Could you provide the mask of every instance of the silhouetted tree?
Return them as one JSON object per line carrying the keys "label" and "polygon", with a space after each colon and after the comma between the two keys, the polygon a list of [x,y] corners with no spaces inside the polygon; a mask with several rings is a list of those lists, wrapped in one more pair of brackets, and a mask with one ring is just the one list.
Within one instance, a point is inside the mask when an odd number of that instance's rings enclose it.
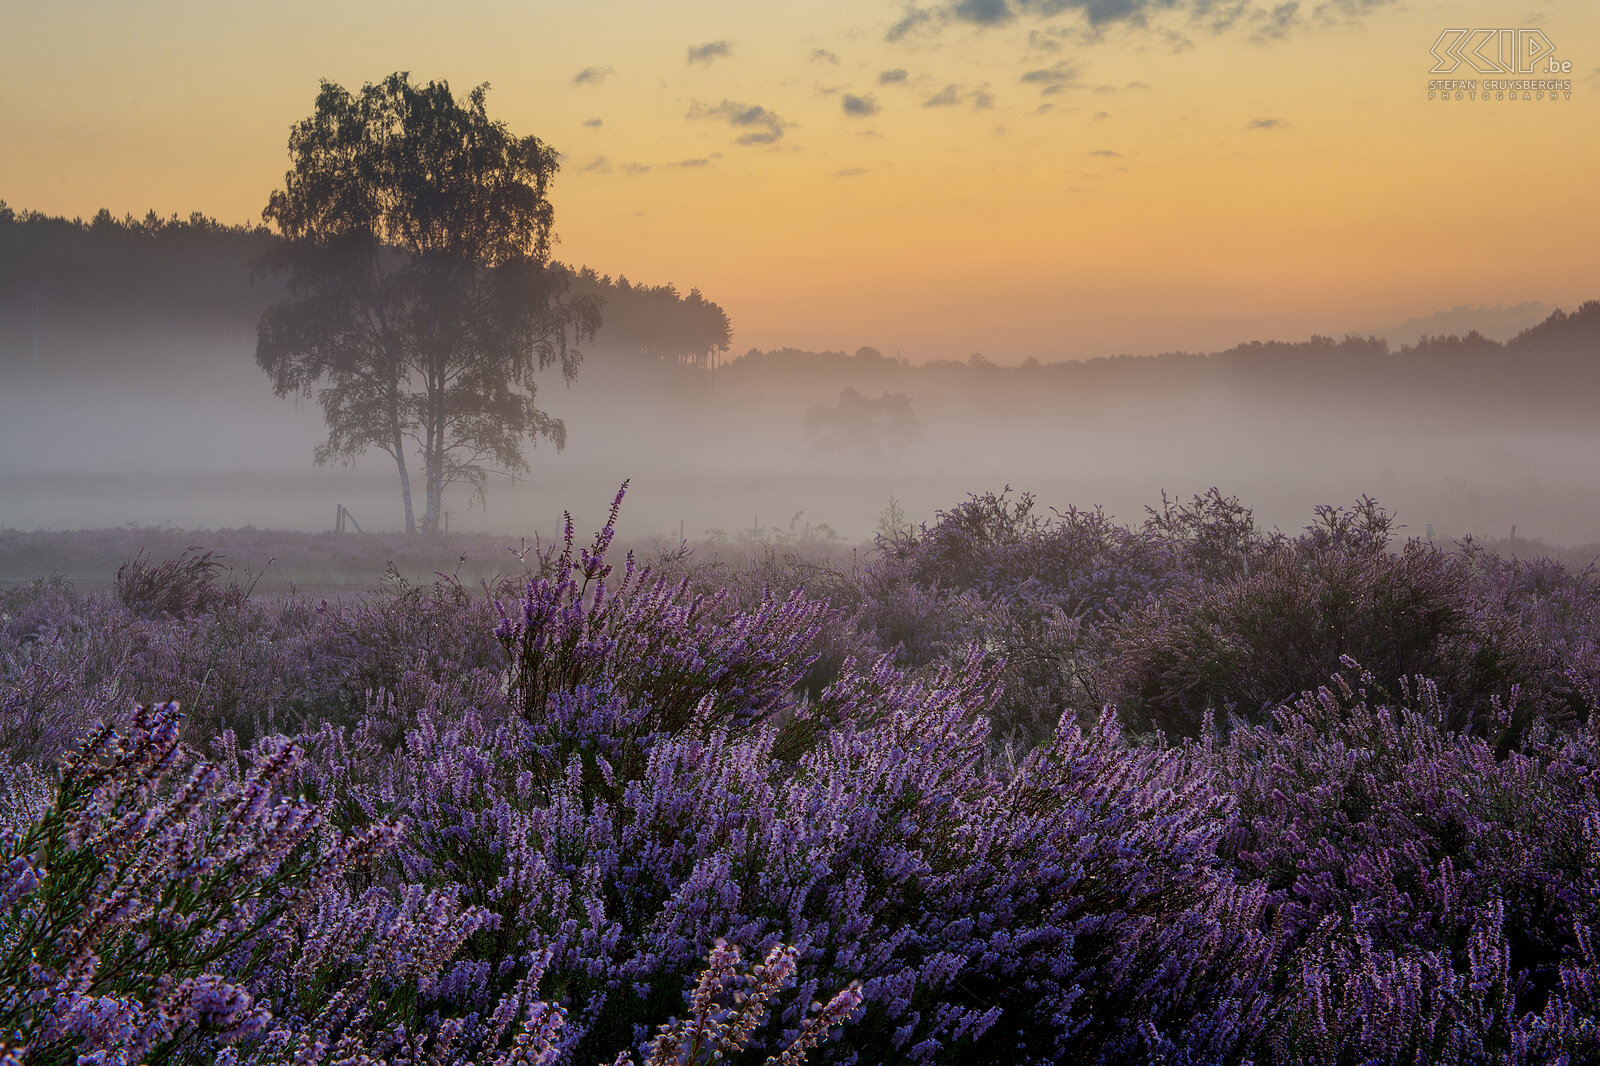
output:
{"label": "silhouetted tree", "polygon": [[457,101],[444,81],[415,86],[403,72],[354,93],[324,81],[312,116],[292,128],[289,145],[293,166],[263,212],[285,239],[261,260],[263,270],[287,274],[290,296],[266,310],[259,327],[256,357],[279,395],[317,393],[330,432],[315,459],[349,461],[375,447],[396,461],[408,532],[416,530],[407,450],[420,452],[426,497],[421,530],[438,530],[443,492],[453,481],[468,481],[481,501],[490,464],[513,473],[527,471],[522,445],[543,438],[563,447],[566,426],[537,407],[534,374],[556,364],[569,382],[580,364],[577,343],[599,327],[598,300],[567,295],[569,273],[549,268],[553,213],[546,190],[558,167],[557,152],[533,136],[518,137],[485,113],[486,85]]}
{"label": "silhouetted tree", "polygon": [[871,461],[901,454],[920,435],[920,427],[912,409],[911,399],[906,394],[885,392],[875,399],[867,397],[851,386],[840,392],[838,404],[810,406],[805,415],[805,442],[808,447],[851,458]]}

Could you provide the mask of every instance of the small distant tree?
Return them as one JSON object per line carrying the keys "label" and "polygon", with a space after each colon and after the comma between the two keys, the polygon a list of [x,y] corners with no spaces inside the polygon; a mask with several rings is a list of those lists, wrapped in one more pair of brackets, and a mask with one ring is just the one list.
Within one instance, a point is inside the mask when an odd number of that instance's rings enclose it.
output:
{"label": "small distant tree", "polygon": [[807,409],[804,420],[806,447],[848,458],[873,461],[900,454],[920,436],[920,426],[913,412],[911,399],[906,394],[885,392],[875,399],[865,396],[852,387],[847,387],[840,393],[837,405],[817,405]]}
{"label": "small distant tree", "polygon": [[547,191],[558,166],[556,151],[533,136],[519,137],[486,114],[484,85],[457,101],[444,81],[418,86],[403,72],[354,93],[323,81],[313,115],[293,127],[288,144],[293,164],[262,214],[284,237],[260,262],[261,270],[287,275],[289,297],[265,311],[258,330],[257,363],[271,376],[277,395],[317,395],[329,433],[316,452],[317,463],[350,462],[372,448],[388,453],[397,466],[408,533],[417,531],[409,452],[420,456],[424,489],[422,531],[437,531],[446,487],[465,480],[481,502],[489,469],[526,473],[523,445],[543,438],[563,447],[566,425],[537,407],[535,373],[556,365],[570,383],[582,358],[577,345],[599,326],[599,299],[568,295],[568,273],[550,266],[553,212]]}

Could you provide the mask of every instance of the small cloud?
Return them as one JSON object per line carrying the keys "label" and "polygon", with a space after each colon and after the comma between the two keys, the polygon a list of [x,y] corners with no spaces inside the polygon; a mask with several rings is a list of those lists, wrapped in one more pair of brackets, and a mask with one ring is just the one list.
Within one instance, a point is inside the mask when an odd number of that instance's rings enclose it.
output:
{"label": "small cloud", "polygon": [[784,130],[792,125],[770,110],[758,105],[748,105],[725,99],[716,105],[694,104],[687,116],[692,119],[721,118],[737,129],[748,130],[736,139],[736,143],[743,145],[759,145],[772,144],[782,138]]}
{"label": "small cloud", "polygon": [[1277,118],[1256,118],[1246,125],[1246,129],[1251,130],[1259,130],[1268,131],[1282,128],[1288,125],[1285,121]]}
{"label": "small cloud", "polygon": [[599,128],[603,126],[603,120],[597,116],[584,121],[583,125],[588,128]]}
{"label": "small cloud", "polygon": [[[1288,0],[1277,5],[1269,12],[1256,12],[1257,25],[1251,37],[1252,41],[1261,42],[1285,39],[1298,21],[1299,5],[1298,0]],[[1318,14],[1328,5],[1319,5]]]}
{"label": "small cloud", "polygon": [[928,9],[907,6],[901,18],[894,23],[885,34],[885,40],[892,42],[901,40],[910,33],[920,28],[941,20],[937,19],[934,12]]}
{"label": "small cloud", "polygon": [[838,55],[830,50],[822,48],[817,48],[812,51],[809,58],[815,62],[824,62],[836,66],[840,63]]}
{"label": "small cloud", "polygon": [[614,68],[608,66],[601,67],[587,67],[572,77],[572,84],[579,85],[601,84],[607,77],[615,74]]}
{"label": "small cloud", "polygon": [[1101,149],[1087,153],[1091,157],[1114,158],[1122,158],[1122,154],[1116,151],[1107,149]]}
{"label": "small cloud", "polygon": [[718,40],[687,48],[687,60],[688,64],[701,63],[710,64],[714,59],[730,57],[732,53],[732,43],[725,40]]}
{"label": "small cloud", "polygon": [[927,107],[954,106],[959,100],[959,88],[954,84],[948,84],[943,90],[924,101],[922,106]]}
{"label": "small cloud", "polygon": [[696,158],[689,158],[672,162],[665,164],[666,168],[679,169],[692,169],[710,165],[710,159],[705,157],[698,157]]}
{"label": "small cloud", "polygon": [[611,171],[611,165],[606,156],[600,154],[577,168],[577,173],[605,173]]}
{"label": "small cloud", "polygon": [[846,178],[860,176],[866,174],[867,170],[861,167],[847,167],[834,172],[834,176],[838,178]]}
{"label": "small cloud", "polygon": [[1054,109],[1054,105],[1050,103],[1041,103],[1035,110],[1034,114],[1041,114],[1049,112]]}
{"label": "small cloud", "polygon": [[1130,90],[1138,90],[1150,88],[1149,84],[1141,81],[1133,81],[1126,84],[1123,88]]}
{"label": "small cloud", "polygon": [[852,94],[845,94],[842,99],[842,109],[846,114],[859,117],[864,117],[876,114],[879,110],[879,106],[872,95],[860,96]]}
{"label": "small cloud", "polygon": [[959,20],[983,26],[999,25],[1009,22],[1015,17],[1009,6],[1008,0],[959,0],[950,11]]}
{"label": "small cloud", "polygon": [[652,167],[648,164],[630,163],[623,166],[622,170],[624,174],[631,176],[639,175],[647,173],[651,171]]}
{"label": "small cloud", "polygon": [[1096,120],[1110,119],[1112,116],[1110,112],[1106,111],[1099,111],[1092,117]]}
{"label": "small cloud", "polygon": [[992,94],[984,90],[977,90],[972,95],[972,105],[974,110],[986,110],[991,109],[994,105],[995,99]]}
{"label": "small cloud", "polygon": [[1046,68],[1031,70],[1021,75],[1020,81],[1024,83],[1045,85],[1051,87],[1068,85],[1076,82],[1080,74],[1076,65],[1066,60],[1062,60]]}
{"label": "small cloud", "polygon": [[877,79],[879,85],[886,85],[902,83],[908,79],[909,75],[905,69],[897,68],[897,69],[880,72]]}

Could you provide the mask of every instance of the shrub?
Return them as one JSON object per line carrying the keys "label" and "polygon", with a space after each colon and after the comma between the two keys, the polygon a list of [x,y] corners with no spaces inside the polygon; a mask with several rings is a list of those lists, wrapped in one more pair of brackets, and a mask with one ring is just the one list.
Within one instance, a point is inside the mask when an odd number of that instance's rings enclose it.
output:
{"label": "shrub", "polygon": [[1599,733],[1571,734],[1498,757],[1492,740],[1456,732],[1432,682],[1408,682],[1404,702],[1388,703],[1353,663],[1331,685],[1277,710],[1269,724],[1238,727],[1215,755],[1216,778],[1230,782],[1237,806],[1220,849],[1245,880],[1262,882],[1274,921],[1300,959],[1290,977],[1285,1033],[1312,1046],[1344,1050],[1317,1061],[1481,1061],[1477,1054],[1507,1055],[1527,1035],[1524,1014],[1569,1006],[1579,972],[1594,974],[1588,931],[1600,923],[1595,861],[1600,858]]}
{"label": "shrub", "polygon": [[[1087,732],[1063,724],[1051,742],[1004,775],[991,764],[985,711],[999,694],[997,666],[976,652],[915,678],[887,661],[850,666],[812,702],[794,692],[816,610],[801,600],[769,601],[709,626],[686,587],[644,583],[631,568],[609,584],[609,522],[586,552],[567,548],[549,577],[534,581],[500,628],[513,662],[510,707],[435,686],[394,759],[384,753],[389,717],[383,704],[356,730],[327,729],[313,742],[315,791],[348,819],[395,818],[410,827],[396,875],[493,913],[463,949],[473,965],[440,996],[439,1009],[454,1018],[484,1014],[536,970],[567,1010],[563,1054],[573,1061],[605,1060],[648,1040],[648,1025],[690,988],[706,948],[721,936],[766,952],[780,942],[794,945],[801,1000],[859,978],[864,1014],[832,1059],[925,1063],[979,1059],[1107,1061],[1186,1047],[1220,1061],[1253,1036],[1263,1007],[1259,893],[1234,892],[1220,880],[1215,849],[1223,800],[1180,753],[1130,750],[1110,717]],[[792,1007],[759,1031],[768,1047],[803,1023],[804,1011]]]}
{"label": "shrub", "polygon": [[213,609],[226,601],[246,598],[248,593],[237,585],[219,588],[218,577],[225,569],[215,552],[191,546],[175,559],[166,559],[156,564],[149,563],[142,551],[117,569],[115,587],[118,598],[128,609],[142,616],[151,617],[164,615],[182,618]]}
{"label": "shrub", "polygon": [[273,791],[293,765],[295,751],[283,747],[243,781],[230,783],[216,766],[195,762],[179,745],[176,706],[138,709],[126,736],[102,726],[64,758],[52,800],[31,823],[7,830],[0,852],[0,1035],[31,1062],[160,1059],[239,1041],[263,1031],[270,1019],[233,972],[268,928],[298,905],[317,882],[358,854],[364,844],[321,857],[302,847],[317,827],[317,812],[304,802],[274,800]]}
{"label": "shrub", "polygon": [[1478,595],[1466,564],[1416,541],[1397,554],[1306,539],[1274,551],[1251,576],[1211,587],[1172,591],[1126,620],[1116,636],[1107,689],[1134,728],[1192,737],[1229,715],[1260,722],[1271,707],[1318,686],[1349,655],[1362,663],[1385,696],[1398,697],[1400,678],[1420,674],[1435,679],[1446,696],[1455,727],[1483,726],[1492,697],[1508,698],[1513,685],[1522,685],[1517,729],[1542,713],[1564,713],[1558,670],[1514,616]]}

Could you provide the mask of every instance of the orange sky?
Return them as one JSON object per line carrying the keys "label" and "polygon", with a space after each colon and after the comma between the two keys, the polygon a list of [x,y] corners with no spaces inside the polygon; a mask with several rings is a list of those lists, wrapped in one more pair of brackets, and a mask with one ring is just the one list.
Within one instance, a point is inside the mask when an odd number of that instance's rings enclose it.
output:
{"label": "orange sky", "polygon": [[[1244,339],[1379,329],[1450,307],[1538,302],[1569,307],[1600,294],[1600,3],[1564,0],[1513,15],[1497,3],[1405,4],[1365,0],[962,0],[913,8],[897,2],[755,4],[722,0],[478,3],[463,17],[436,3],[80,2],[21,0],[8,5],[0,55],[0,196],[14,206],[65,214],[203,211],[229,221],[253,221],[284,174],[288,126],[310,110],[321,77],[354,87],[398,68],[463,89],[490,81],[490,112],[566,154],[555,190],[559,258],[644,282],[697,286],[731,312],[736,348],[878,346],[917,359],[983,353],[998,363],[1227,345]],[[1569,100],[1428,102],[1432,43],[1450,28],[1542,28],[1571,72]]]}

